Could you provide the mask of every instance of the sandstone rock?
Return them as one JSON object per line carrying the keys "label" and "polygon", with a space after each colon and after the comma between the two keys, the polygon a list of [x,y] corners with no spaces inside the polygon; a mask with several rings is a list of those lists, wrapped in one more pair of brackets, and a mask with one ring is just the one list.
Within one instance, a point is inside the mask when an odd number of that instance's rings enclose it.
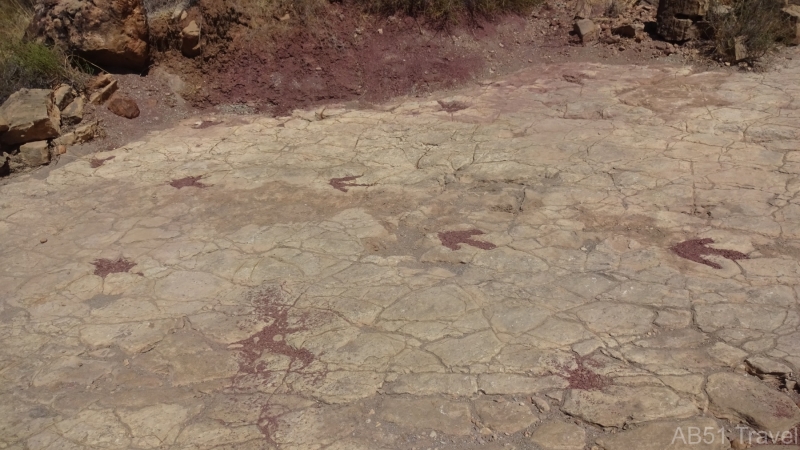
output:
{"label": "sandstone rock", "polygon": [[118,88],[118,84],[116,80],[112,80],[112,81],[97,91],[91,94],[90,98],[90,102],[93,104],[98,105],[102,104],[112,96],[116,92]]}
{"label": "sandstone rock", "polygon": [[717,373],[708,377],[706,388],[710,403],[710,410],[718,417],[736,421],[746,422],[758,430],[770,432],[774,434],[789,430],[800,422],[800,408],[787,396],[770,388],[756,379],[731,373]]}
{"label": "sandstone rock", "polygon": [[85,107],[85,98],[81,95],[67,105],[61,112],[61,119],[62,125],[76,125],[82,121]]}
{"label": "sandstone rock", "polygon": [[0,137],[0,142],[9,145],[13,145],[55,138],[60,134],[60,114],[53,101],[51,90],[37,89],[22,89],[10,96],[0,108],[0,114],[7,122],[8,130]]}
{"label": "sandstone rock", "polygon": [[76,98],[77,94],[74,88],[66,84],[62,84],[55,89],[53,93],[53,99],[56,106],[61,110],[62,110]]}
{"label": "sandstone rock", "polygon": [[128,96],[117,94],[112,97],[108,102],[107,107],[110,111],[119,116],[131,119],[138,117],[140,113],[138,106],[134,100]]}
{"label": "sandstone rock", "polygon": [[179,19],[184,11],[184,5],[183,3],[179,3],[175,8],[172,13],[171,18],[172,21],[175,21]]}
{"label": "sandstone rock", "polygon": [[586,434],[582,428],[574,424],[557,421],[552,421],[543,424],[535,429],[531,437],[531,441],[539,448],[543,450],[582,450],[585,448]]}
{"label": "sandstone rock", "polygon": [[68,146],[90,141],[98,134],[98,125],[97,121],[93,121],[77,128],[71,132],[61,136],[54,141],[54,144]]}
{"label": "sandstone rock", "polygon": [[37,141],[24,144],[20,147],[19,151],[23,163],[29,166],[33,166],[34,167],[46,164],[50,162],[50,149],[47,141]]}
{"label": "sandstone rock", "polygon": [[184,55],[188,57],[193,57],[198,55],[201,53],[200,32],[201,32],[200,28],[195,21],[191,21],[181,32],[182,42],[181,50]]}
{"label": "sandstone rock", "polygon": [[35,15],[27,31],[27,36],[49,44],[61,44],[99,66],[135,69],[142,69],[146,67],[149,57],[149,35],[147,19],[142,0],[54,0],[38,3],[35,10]]}
{"label": "sandstone rock", "polygon": [[[597,443],[603,450],[661,450],[665,449],[676,450],[723,450],[728,448],[728,441],[724,434],[720,434],[721,426],[712,419],[704,417],[698,417],[686,420],[648,423],[634,429],[625,431],[615,434],[605,435],[598,438]],[[699,430],[699,439],[697,435],[695,430]],[[705,434],[707,429],[710,433]]]}
{"label": "sandstone rock", "polygon": [[532,413],[530,407],[526,405],[502,400],[498,401],[488,399],[475,402],[475,408],[483,424],[493,430],[511,434],[523,430],[539,420],[537,416]]}
{"label": "sandstone rock", "polygon": [[568,414],[605,427],[621,427],[626,424],[638,423],[665,418],[681,418],[688,417],[697,413],[697,407],[689,401],[681,398],[670,389],[659,387],[632,387],[612,386],[600,391],[569,390],[562,410]]}
{"label": "sandstone rock", "polygon": [[708,11],[711,1],[709,0],[660,0],[657,16],[657,31],[663,38],[669,41],[683,41],[700,38],[703,35],[705,22],[703,20]]}
{"label": "sandstone rock", "polygon": [[792,369],[786,365],[777,361],[764,357],[755,356],[749,358],[745,361],[752,373],[759,375],[785,376],[792,373]]}
{"label": "sandstone rock", "polygon": [[88,89],[94,91],[102,88],[114,81],[114,77],[109,73],[102,73],[91,80],[88,84]]}
{"label": "sandstone rock", "polygon": [[410,427],[431,429],[451,435],[470,435],[472,428],[471,414],[468,404],[435,398],[407,398],[387,397],[381,404],[378,414],[383,420]]}
{"label": "sandstone rock", "polygon": [[576,32],[584,43],[590,42],[596,40],[599,35],[599,29],[594,23],[594,22],[588,19],[581,19],[576,22],[574,27]]}

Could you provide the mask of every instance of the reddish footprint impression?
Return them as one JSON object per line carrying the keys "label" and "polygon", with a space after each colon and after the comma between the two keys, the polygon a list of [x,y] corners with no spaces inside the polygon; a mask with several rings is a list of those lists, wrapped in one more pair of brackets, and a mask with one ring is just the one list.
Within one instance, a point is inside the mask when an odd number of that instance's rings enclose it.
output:
{"label": "reddish footprint impression", "polygon": [[347,187],[361,187],[372,186],[372,184],[359,184],[352,182],[357,179],[361,176],[348,176],[350,177],[338,178],[334,178],[330,179],[329,184],[334,188],[343,192],[348,192]]}
{"label": "reddish footprint impression", "polygon": [[110,157],[100,159],[96,158],[93,158],[90,162],[90,167],[93,168],[98,168],[104,165],[104,163],[111,160],[115,158],[115,156],[108,156]]}
{"label": "reddish footprint impression", "polygon": [[708,238],[703,239],[696,239],[683,241],[670,248],[674,253],[683,258],[718,269],[722,269],[722,266],[712,261],[703,258],[704,255],[717,255],[730,260],[750,259],[746,254],[736,251],[707,247],[707,244],[712,244],[715,240]]}
{"label": "reddish footprint impression", "polygon": [[202,174],[201,176],[189,176],[184,178],[172,180],[169,184],[173,187],[180,189],[184,187],[191,187],[204,188],[209,186],[198,181],[202,178]]}
{"label": "reddish footprint impression", "polygon": [[127,259],[121,257],[116,260],[104,259],[99,259],[92,262],[95,267],[94,274],[104,278],[108,275],[114,273],[127,273],[137,264]]}
{"label": "reddish footprint impression", "polygon": [[466,244],[484,250],[490,250],[496,248],[494,244],[487,242],[475,240],[471,238],[472,236],[485,234],[481,230],[475,229],[464,231],[450,231],[438,233],[438,236],[443,246],[450,248],[452,250],[458,250],[462,247],[458,244]]}

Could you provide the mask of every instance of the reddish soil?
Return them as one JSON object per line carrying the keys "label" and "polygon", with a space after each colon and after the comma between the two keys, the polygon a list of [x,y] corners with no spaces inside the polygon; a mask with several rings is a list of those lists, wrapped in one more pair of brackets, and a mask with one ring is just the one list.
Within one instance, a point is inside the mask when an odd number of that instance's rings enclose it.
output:
{"label": "reddish soil", "polygon": [[94,274],[104,278],[108,275],[114,273],[127,273],[137,264],[127,259],[122,257],[116,260],[104,259],[99,259],[92,262],[95,267]]}
{"label": "reddish soil", "polygon": [[723,267],[715,262],[703,258],[704,255],[717,255],[730,260],[750,259],[747,255],[737,251],[707,247],[707,244],[715,243],[713,239],[707,238],[705,239],[696,239],[684,241],[677,244],[671,248],[674,253],[683,258],[718,269]]}
{"label": "reddish soil", "polygon": [[[683,57],[666,58],[669,54],[680,53],[680,49],[662,42],[653,42],[647,33],[641,31],[635,40],[606,34],[600,41],[584,46],[573,32],[575,0],[549,0],[528,17],[509,15],[476,22],[465,20],[446,29],[437,28],[413,18],[366,15],[358,7],[347,2],[333,2],[309,24],[304,25],[292,18],[284,24],[276,18],[248,17],[246,13],[235,14],[222,7],[222,0],[199,0],[182,22],[151,25],[155,33],[161,33],[156,67],[166,72],[179,74],[187,84],[183,95],[199,108],[215,107],[224,112],[264,112],[282,115],[295,109],[326,103],[356,100],[368,104],[403,95],[422,96],[436,90],[458,87],[468,81],[496,76],[532,65],[554,62],[573,61],[636,63],[662,58],[667,63],[681,62]],[[205,21],[209,36],[202,56],[191,59],[182,56],[175,41],[177,31],[191,20]],[[645,5],[630,13],[630,17],[642,21],[652,20],[656,9]],[[455,111],[465,105],[442,105],[447,110]],[[265,33],[260,30],[278,27],[280,32]],[[600,25],[609,30],[613,21],[609,19]]]}
{"label": "reddish soil", "polygon": [[443,246],[444,246],[453,250],[458,250],[461,248],[460,244],[466,244],[484,250],[490,250],[497,247],[493,244],[488,242],[475,240],[471,238],[471,236],[485,234],[481,230],[475,229],[464,231],[450,231],[438,233],[438,236]]}

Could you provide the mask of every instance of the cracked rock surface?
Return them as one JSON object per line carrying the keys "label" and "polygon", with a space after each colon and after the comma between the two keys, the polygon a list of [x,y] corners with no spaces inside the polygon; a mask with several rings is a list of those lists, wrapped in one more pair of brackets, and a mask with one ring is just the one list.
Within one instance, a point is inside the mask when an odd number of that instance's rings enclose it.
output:
{"label": "cracked rock surface", "polygon": [[[740,423],[751,432],[789,433],[800,420],[794,373],[800,362],[800,58],[765,74],[695,73],[689,68],[568,64],[541,67],[429,101],[400,100],[369,111],[330,107],[282,118],[239,116],[208,122],[190,121],[124,147],[54,169],[44,181],[24,175],[0,187],[0,448],[15,449],[509,449],[728,448]],[[713,428],[713,440],[682,447],[674,443],[677,429],[688,439],[690,427]],[[454,102],[466,106],[455,111],[442,108]]]}

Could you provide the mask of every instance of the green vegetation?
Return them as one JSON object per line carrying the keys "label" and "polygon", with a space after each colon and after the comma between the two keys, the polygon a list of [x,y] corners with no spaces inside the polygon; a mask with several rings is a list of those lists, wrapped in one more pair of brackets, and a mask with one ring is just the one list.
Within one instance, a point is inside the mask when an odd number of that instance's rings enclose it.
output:
{"label": "green vegetation", "polygon": [[51,88],[62,82],[68,82],[79,88],[87,76],[82,71],[73,67],[70,57],[61,50],[37,43],[23,40],[25,31],[32,17],[32,0],[0,0],[0,9],[3,13],[0,17],[0,103],[13,93],[22,88]]}
{"label": "green vegetation", "polygon": [[[756,61],[772,50],[781,42],[790,38],[789,34],[790,28],[788,20],[782,11],[783,3],[776,0],[734,0],[727,4],[713,2],[707,17],[713,36],[712,44],[714,53],[719,57],[727,61]],[[740,50],[737,57],[737,42]]]}

